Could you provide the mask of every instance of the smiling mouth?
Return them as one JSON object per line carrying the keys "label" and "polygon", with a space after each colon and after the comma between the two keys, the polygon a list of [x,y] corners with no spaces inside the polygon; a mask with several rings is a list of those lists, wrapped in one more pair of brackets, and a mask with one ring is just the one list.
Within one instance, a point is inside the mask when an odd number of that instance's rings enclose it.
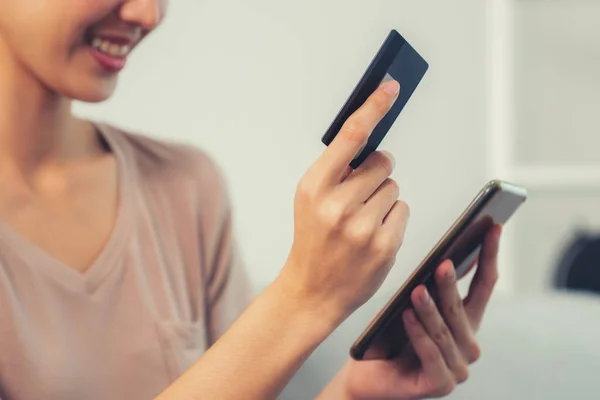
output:
{"label": "smiling mouth", "polygon": [[99,35],[91,33],[86,35],[85,40],[86,44],[100,53],[109,57],[123,59],[132,51],[132,44],[130,40],[123,38]]}

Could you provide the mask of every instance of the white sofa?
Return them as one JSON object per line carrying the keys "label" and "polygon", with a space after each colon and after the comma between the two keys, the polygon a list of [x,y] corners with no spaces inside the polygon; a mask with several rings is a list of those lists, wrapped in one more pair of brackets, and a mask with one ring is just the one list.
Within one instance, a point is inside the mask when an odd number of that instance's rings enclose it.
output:
{"label": "white sofa", "polygon": [[[489,305],[484,324],[479,334],[479,339],[483,349],[483,357],[472,367],[470,380],[456,389],[449,399],[520,400],[571,400],[600,399],[600,296],[555,292],[543,296],[523,298],[504,298],[496,296]],[[347,358],[349,346],[367,322],[376,312],[388,296],[382,296],[369,302],[342,325],[310,358],[279,398],[285,400],[303,400],[312,399],[335,373]]]}

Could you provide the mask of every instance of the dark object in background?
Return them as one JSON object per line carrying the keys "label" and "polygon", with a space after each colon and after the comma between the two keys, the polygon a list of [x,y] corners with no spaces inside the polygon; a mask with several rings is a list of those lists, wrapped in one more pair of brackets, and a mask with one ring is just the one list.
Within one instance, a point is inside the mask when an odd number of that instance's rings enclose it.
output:
{"label": "dark object in background", "polygon": [[590,292],[600,294],[600,233],[593,234],[588,232],[581,231],[576,233],[575,237],[565,249],[557,267],[555,279],[555,286],[560,289],[572,290]]}

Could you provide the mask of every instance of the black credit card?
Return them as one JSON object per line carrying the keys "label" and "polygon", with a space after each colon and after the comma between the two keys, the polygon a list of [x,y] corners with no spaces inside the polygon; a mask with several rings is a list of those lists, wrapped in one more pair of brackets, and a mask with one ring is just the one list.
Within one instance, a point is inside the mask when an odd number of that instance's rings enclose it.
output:
{"label": "black credit card", "polygon": [[355,170],[372,152],[376,150],[403,109],[429,68],[428,64],[406,40],[396,30],[392,30],[371,63],[352,93],[322,138],[322,142],[328,146],[338,133],[349,116],[353,114],[382,83],[392,79],[398,81],[400,85],[400,94],[388,113],[375,128],[364,147],[350,164]]}

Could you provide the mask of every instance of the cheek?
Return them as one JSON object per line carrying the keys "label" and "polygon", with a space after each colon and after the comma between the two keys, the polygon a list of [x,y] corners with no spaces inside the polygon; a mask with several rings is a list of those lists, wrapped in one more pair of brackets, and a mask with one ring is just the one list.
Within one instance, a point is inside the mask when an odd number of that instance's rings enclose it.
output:
{"label": "cheek", "polygon": [[98,78],[90,67],[90,62],[82,46],[85,31],[92,25],[106,18],[118,7],[122,0],[20,0],[10,1],[0,0],[0,54],[5,49],[13,56],[31,73],[48,88],[73,98],[89,98],[93,100],[111,92],[114,82]]}
{"label": "cheek", "polygon": [[[28,9],[18,2],[2,2],[5,3],[12,3],[11,6],[0,9],[0,33],[4,42],[8,45],[9,50],[18,58],[24,61],[41,56],[47,50],[49,45],[53,43],[53,38],[58,34],[52,30],[51,18],[43,18],[44,13],[43,10]],[[27,0],[21,3],[30,3]]]}
{"label": "cheek", "polygon": [[[44,58],[50,67],[61,61],[69,61],[75,49],[82,44],[85,31],[93,24],[105,18],[115,10],[122,0],[96,0],[92,1],[70,0],[20,0],[5,2],[15,4],[19,2],[20,6],[12,6],[5,15],[11,16],[9,21],[0,21],[0,24],[8,25],[7,33],[11,46],[16,49],[15,53],[31,58],[39,59]],[[0,0],[4,4],[5,0]]]}
{"label": "cheek", "polygon": [[0,33],[15,54],[28,57],[39,56],[58,53],[70,39],[78,18],[78,11],[69,8],[73,0],[46,1],[42,0],[22,0],[18,1],[0,1],[3,5],[0,9]]}

